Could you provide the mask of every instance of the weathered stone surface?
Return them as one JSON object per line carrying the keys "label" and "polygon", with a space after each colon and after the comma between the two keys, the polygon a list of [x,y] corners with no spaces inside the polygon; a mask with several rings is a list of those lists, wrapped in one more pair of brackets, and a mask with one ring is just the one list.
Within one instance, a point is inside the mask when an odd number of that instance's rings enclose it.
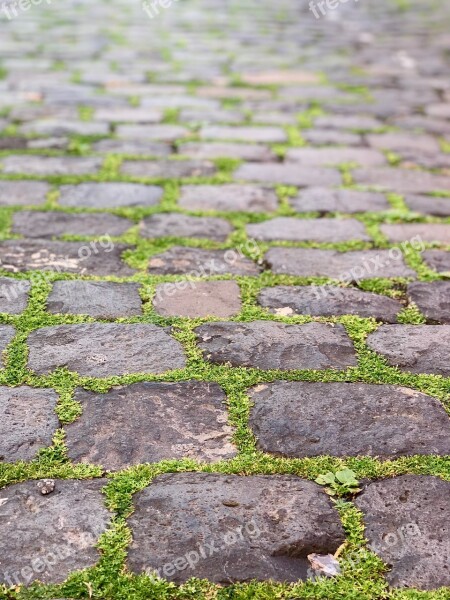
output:
{"label": "weathered stone surface", "polygon": [[290,325],[269,321],[257,321],[252,323],[222,322],[202,325],[195,330],[202,350],[206,359],[217,364],[229,363],[233,366],[255,367],[262,369],[298,370],[305,369],[345,369],[356,364],[356,358],[353,346],[343,326],[318,323],[310,323],[303,325]]}
{"label": "weathered stone surface", "polygon": [[288,217],[280,217],[260,223],[247,225],[246,229],[248,236],[257,240],[272,241],[304,241],[327,242],[337,242],[353,240],[362,240],[366,241],[370,239],[363,224],[355,219],[300,219]]}
{"label": "weathered stone surface", "polygon": [[189,129],[178,125],[164,124],[159,124],[155,125],[119,125],[116,130],[117,138],[128,139],[144,139],[171,142],[187,137],[190,133]]}
{"label": "weathered stone surface", "polygon": [[14,337],[16,333],[15,328],[9,325],[0,325],[0,367],[3,368],[4,366],[4,359],[3,354],[7,347]]}
{"label": "weathered stone surface", "polygon": [[334,189],[318,187],[302,190],[296,198],[290,199],[290,203],[295,210],[299,212],[309,212],[316,211],[324,213],[331,212],[354,213],[369,211],[375,212],[389,210],[391,207],[384,195],[378,193],[362,192],[345,189]]}
{"label": "weathered stone surface", "polygon": [[59,202],[62,206],[72,207],[99,208],[114,208],[124,206],[134,207],[139,206],[154,206],[160,201],[163,195],[163,190],[159,187],[128,183],[87,183],[83,184],[62,186]]}
{"label": "weathered stone surface", "polygon": [[163,113],[161,110],[135,107],[124,108],[118,107],[116,108],[98,108],[95,112],[94,118],[100,121],[104,121],[116,123],[124,122],[135,123],[159,123],[163,117]]}
{"label": "weathered stone surface", "polygon": [[341,184],[341,175],[337,170],[317,167],[306,166],[291,164],[266,163],[258,164],[246,163],[237,170],[234,175],[235,179],[263,182],[277,184],[275,183],[297,186],[320,186],[318,185],[332,186]]}
{"label": "weathered stone surface", "polygon": [[233,228],[229,222],[224,219],[209,217],[195,217],[178,213],[160,213],[144,219],[141,226],[141,235],[145,238],[175,237],[198,238],[206,238],[224,242],[233,230]]}
{"label": "weathered stone surface", "polygon": [[353,172],[353,177],[356,183],[372,186],[375,186],[401,193],[424,193],[436,191],[448,191],[450,188],[450,177],[422,171],[408,169],[392,168],[377,168],[373,169],[359,169]]}
{"label": "weathered stone surface", "polygon": [[266,71],[255,73],[243,73],[242,78],[243,82],[252,85],[294,85],[296,84],[303,85],[320,83],[320,77],[315,73],[305,71],[285,70],[274,70],[272,71]]}
{"label": "weathered stone surface", "polygon": [[386,576],[391,586],[424,589],[433,589],[450,585],[450,577],[447,558],[450,552],[450,506],[448,500],[450,493],[450,482],[435,477],[427,476],[405,475],[371,483],[356,500],[356,505],[364,513],[365,533],[371,549],[380,556],[383,561],[392,567]]}
{"label": "weathered stone surface", "polygon": [[144,140],[127,140],[105,139],[99,141],[92,145],[93,151],[99,153],[110,153],[143,156],[166,156],[170,154],[171,150],[170,145],[168,144],[157,142],[148,142]]}
{"label": "weathered stone surface", "polygon": [[25,310],[28,302],[28,296],[31,285],[29,281],[4,277],[0,277],[0,313],[15,314],[20,314]]}
{"label": "weathered stone surface", "polygon": [[415,272],[408,268],[402,259],[393,259],[386,250],[354,251],[342,253],[337,251],[305,248],[280,248],[270,248],[265,257],[265,261],[273,272],[279,274],[287,274],[301,276],[327,277],[344,281],[357,281],[361,279],[399,277],[416,277]]}
{"label": "weathered stone surface", "polygon": [[450,281],[434,281],[432,282],[415,282],[409,285],[407,291],[409,299],[416,304],[422,313],[428,320],[439,323],[450,323]]}
{"label": "weathered stone surface", "polygon": [[412,211],[424,214],[439,216],[444,217],[450,216],[450,198],[441,198],[429,196],[411,195],[407,195],[405,198],[405,203]]}
{"label": "weathered stone surface", "polygon": [[435,223],[409,223],[405,224],[382,224],[380,229],[385,236],[392,242],[400,242],[409,240],[413,238],[419,238],[424,242],[432,242],[436,241],[446,244],[450,244],[450,225]]}
{"label": "weathered stone surface", "polygon": [[281,128],[264,126],[244,127],[210,126],[202,129],[200,135],[202,139],[230,140],[234,141],[237,140],[255,142],[270,143],[287,142],[287,134]]}
{"label": "weathered stone surface", "polygon": [[215,383],[192,381],[174,383],[141,382],[128,386],[113,388],[108,394],[100,394],[79,389],[74,398],[81,403],[83,410],[82,416],[75,422],[66,427],[68,454],[73,461],[100,465],[110,470],[119,470],[133,465],[151,462],[155,463],[163,460],[189,458],[203,462],[214,462],[234,456],[237,452],[231,441],[233,430],[227,423],[226,398],[221,388]]}
{"label": "weathered stone surface", "polygon": [[181,282],[161,284],[157,286],[154,304],[156,312],[164,316],[181,316],[193,318],[204,318],[209,316],[225,318],[233,316],[239,313],[241,309],[240,290],[236,282],[230,281],[211,281],[207,282]]}
{"label": "weathered stone surface", "polygon": [[204,177],[212,175],[216,172],[215,164],[209,161],[191,160],[168,160],[166,161],[125,161],[121,169],[124,174],[130,175],[135,177],[158,178],[175,178]]}
{"label": "weathered stone surface", "polygon": [[94,242],[56,242],[44,240],[9,240],[0,243],[0,264],[5,271],[16,272],[34,270],[49,270],[53,271],[103,276],[114,275],[121,277],[129,276],[134,274],[134,270],[129,267],[121,258],[122,253],[131,247],[121,244],[114,244],[108,235],[104,235]]}
{"label": "weathered stone surface", "polygon": [[198,159],[231,158],[254,162],[268,162],[275,159],[275,155],[268,147],[263,145],[236,143],[216,143],[212,142],[208,143],[190,142],[179,146],[179,154]]}
{"label": "weathered stone surface", "polygon": [[426,265],[435,270],[439,273],[450,273],[450,252],[443,251],[439,250],[428,250],[424,252],[423,251],[422,256]]}
{"label": "weathered stone surface", "polygon": [[0,461],[11,462],[32,460],[40,448],[51,446],[53,435],[59,426],[58,420],[54,411],[58,398],[57,394],[53,390],[45,389],[35,389],[23,386],[14,388],[10,387],[0,387]]}
{"label": "weathered stone surface", "polygon": [[385,357],[389,365],[398,367],[403,371],[442,375],[446,377],[450,376],[450,326],[446,325],[437,326],[429,325],[383,325],[376,331],[368,336],[367,341],[369,347]]}
{"label": "weathered stone surface", "polygon": [[33,331],[28,337],[29,357],[28,364],[29,368],[39,374],[47,374],[59,367],[65,366],[70,370],[85,376],[105,377],[135,373],[162,373],[169,370],[183,368],[185,364],[184,354],[180,343],[173,339],[165,329],[149,324],[108,324],[91,323],[79,325],[64,325],[44,328]]}
{"label": "weathered stone surface", "polygon": [[351,115],[324,115],[315,119],[314,125],[319,128],[344,129],[366,131],[375,130],[384,127],[383,122],[370,116],[358,115],[355,116]]}
{"label": "weathered stone surface", "polygon": [[20,181],[0,181],[0,205],[6,206],[19,205],[40,205],[46,203],[46,197],[51,188],[46,182]]}
{"label": "weathered stone surface", "polygon": [[[325,129],[308,129],[302,131],[302,137],[310,144],[318,146],[329,146],[326,148],[308,148],[308,150],[322,150],[325,152],[320,152],[315,156],[319,162],[326,161],[321,164],[338,164],[341,162],[350,162],[344,159],[350,156],[354,158],[356,153],[351,151],[352,149],[348,147],[345,148],[329,147],[334,145],[351,146],[361,146],[363,142],[361,134]],[[304,165],[309,163],[314,164],[314,152],[310,154],[306,153],[302,158]],[[376,157],[377,164],[383,164],[385,161],[380,162],[380,156]],[[368,154],[369,165],[374,158]],[[367,152],[368,149],[363,148],[363,153]],[[345,150],[341,156],[339,150]],[[294,158],[295,162],[299,159]]]}
{"label": "weathered stone surface", "polygon": [[277,210],[278,204],[278,199],[276,193],[272,190],[250,185],[229,184],[220,186],[206,185],[187,185],[182,187],[179,203],[180,206],[189,210],[201,210],[203,211],[214,210],[226,212],[228,211],[259,212],[271,212]]}
{"label": "weathered stone surface", "polygon": [[258,298],[259,304],[270,309],[271,313],[287,316],[297,314],[302,315],[325,316],[357,315],[366,318],[371,317],[389,323],[396,323],[398,313],[404,308],[401,303],[385,296],[362,291],[354,288],[344,288],[333,286],[278,286],[263,289]]}
{"label": "weathered stone surface", "polygon": [[407,388],[389,385],[370,385],[358,383],[331,383],[279,382],[259,385],[251,390],[250,397],[254,405],[251,410],[250,425],[257,438],[259,446],[263,451],[278,455],[301,458],[324,455],[343,456],[357,456],[366,455],[389,459],[402,456],[439,454],[446,455],[450,452],[450,421],[441,403],[434,398]]}
{"label": "weathered stone surface", "polygon": [[104,281],[74,281],[58,281],[54,283],[47,304],[47,310],[54,314],[84,314],[95,318],[110,319],[125,317],[138,316],[142,314],[142,301],[139,294],[139,284],[131,283],[119,283]]}
{"label": "weathered stone surface", "polygon": [[0,491],[0,514],[2,522],[2,535],[0,541],[0,552],[2,559],[0,570],[0,581],[9,587],[15,585],[27,585],[38,580],[47,583],[62,583],[71,572],[94,566],[101,556],[95,546],[100,536],[108,527],[111,515],[104,506],[104,498],[100,489],[106,484],[105,480],[86,481],[64,480],[55,480],[55,491],[47,495],[41,495],[38,481],[31,481],[10,486]]}
{"label": "weathered stone surface", "polygon": [[293,148],[288,151],[286,157],[288,161],[296,162],[302,165],[321,166],[336,165],[348,163],[357,163],[362,166],[373,167],[386,164],[386,159],[382,153],[368,148],[328,147],[326,148]]}
{"label": "weathered stone surface", "polygon": [[226,274],[256,276],[260,273],[260,268],[251,260],[242,256],[236,251],[232,249],[228,250],[208,250],[179,246],[174,246],[165,252],[151,257],[148,269],[150,273],[163,275],[170,274],[183,274],[190,275],[194,277]]}
{"label": "weathered stone surface", "polygon": [[306,579],[309,564],[305,556],[312,552],[333,553],[344,540],[344,533],[336,512],[321,488],[314,483],[294,476],[256,476],[246,477],[208,473],[181,473],[158,476],[150,486],[137,494],[134,499],[135,511],[129,521],[132,530],[133,540],[128,557],[128,567],[135,573],[159,571],[160,576],[176,582],[183,582],[192,577],[205,578],[217,583],[228,584],[237,581],[263,580],[290,581]]}
{"label": "weathered stone surface", "polygon": [[34,175],[78,175],[93,174],[97,172],[102,164],[102,159],[94,157],[53,157],[30,155],[5,156],[1,159],[1,163],[4,173],[8,173]]}
{"label": "weathered stone surface", "polygon": [[19,234],[29,238],[45,238],[58,237],[65,234],[83,236],[102,236],[107,234],[111,236],[119,236],[123,234],[135,224],[130,220],[109,214],[74,214],[59,212],[22,211],[14,213],[12,225],[12,233]]}

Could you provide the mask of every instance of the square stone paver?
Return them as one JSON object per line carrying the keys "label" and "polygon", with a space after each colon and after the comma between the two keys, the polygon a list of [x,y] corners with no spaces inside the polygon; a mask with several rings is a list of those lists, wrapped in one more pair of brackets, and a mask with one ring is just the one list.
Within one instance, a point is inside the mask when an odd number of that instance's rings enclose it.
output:
{"label": "square stone paver", "polygon": [[358,240],[369,241],[370,239],[366,232],[365,226],[360,222],[354,219],[300,219],[288,217],[280,217],[260,223],[247,225],[246,229],[248,236],[257,240],[270,241],[291,241],[338,242],[354,240]]}
{"label": "square stone paver", "polygon": [[32,270],[74,273],[85,275],[108,276],[112,275],[123,277],[133,275],[135,271],[128,266],[122,259],[122,253],[132,247],[126,245],[113,243],[109,236],[105,235],[92,242],[62,242],[43,240],[8,240],[0,243],[0,259],[3,270],[14,272]]}
{"label": "square stone paver", "polygon": [[414,373],[435,374],[446,377],[450,376],[450,325],[382,325],[378,330],[368,336],[367,343],[370,348],[385,357],[389,365],[400,368],[400,370]]}
{"label": "square stone paver", "polygon": [[101,209],[106,208],[113,208],[125,206],[133,207],[142,206],[153,206],[159,203],[163,195],[163,188],[130,183],[85,183],[85,184],[62,186],[59,202],[62,206],[76,208],[80,207]]}
{"label": "square stone paver", "polygon": [[344,369],[357,364],[355,352],[351,341],[342,325],[332,325],[320,323],[309,323],[305,325],[291,325],[269,321],[256,321],[247,323],[227,322],[220,322],[202,325],[196,328],[196,334],[205,359],[216,364],[229,364],[236,367],[253,367],[261,369],[295,370],[316,369]]}
{"label": "square stone paver", "polygon": [[200,210],[204,211],[213,210],[224,212],[232,211],[237,212],[271,212],[277,210],[278,204],[278,199],[276,193],[272,190],[250,185],[246,185],[229,184],[220,186],[206,185],[188,185],[182,187],[179,201],[179,205],[184,208],[190,210]]}
{"label": "square stone paver", "polygon": [[95,318],[112,319],[142,315],[142,301],[139,294],[139,284],[133,283],[119,283],[104,281],[74,281],[58,281],[54,283],[47,304],[47,310],[54,314],[84,314]]}
{"label": "square stone paver", "polygon": [[179,583],[184,582],[192,577],[205,578],[221,584],[253,580],[295,581],[306,579],[309,563],[305,556],[311,552],[334,553],[344,540],[344,533],[337,512],[324,492],[317,484],[292,476],[242,476],[211,473],[180,473],[160,476],[153,480],[152,484],[137,494],[134,499],[135,511],[129,520],[133,540],[128,556],[128,566],[132,572],[150,574],[156,571],[160,576]]}
{"label": "square stone paver", "polygon": [[356,213],[368,211],[373,212],[390,210],[391,206],[383,194],[357,191],[344,189],[334,189],[317,187],[315,188],[307,188],[301,191],[297,197],[289,200],[291,205],[297,212],[331,212]]}
{"label": "square stone paver", "polygon": [[59,426],[59,422],[54,410],[58,400],[58,395],[51,389],[35,389],[23,386],[24,387],[0,387],[0,461],[11,462],[32,460],[40,449],[52,445],[52,438]]}
{"label": "square stone paver", "polygon": [[133,465],[159,462],[163,460],[189,458],[203,462],[212,462],[233,457],[237,452],[231,441],[233,430],[227,423],[226,397],[221,388],[215,383],[195,381],[186,381],[175,383],[143,382],[116,388],[104,395],[79,389],[74,399],[82,404],[83,412],[79,420],[65,427],[70,458],[74,461],[101,465],[108,470],[119,470]]}
{"label": "square stone paver", "polygon": [[277,274],[285,274],[301,276],[327,277],[347,282],[356,281],[362,279],[400,277],[416,277],[416,273],[406,266],[401,254],[391,254],[386,250],[351,251],[345,253],[332,250],[301,248],[287,248],[277,247],[269,249],[265,257],[265,261],[272,271]]}
{"label": "square stone paver", "polygon": [[304,187],[325,185],[330,186],[340,185],[342,182],[340,173],[336,170],[323,167],[304,166],[293,163],[280,164],[278,163],[260,163],[256,164],[248,163],[244,163],[234,174],[235,180],[243,180],[276,184],[281,184]]}
{"label": "square stone paver", "polygon": [[345,288],[334,286],[276,286],[263,289],[258,297],[258,301],[261,306],[268,308],[272,313],[283,316],[302,315],[324,316],[328,317],[346,315],[356,315],[366,318],[372,317],[378,320],[390,323],[396,323],[398,314],[404,307],[400,302],[385,296],[367,292],[352,288]]}
{"label": "square stone paver", "polygon": [[27,238],[37,238],[58,237],[64,235],[93,236],[102,236],[107,234],[114,237],[122,235],[135,224],[131,221],[111,214],[74,214],[59,212],[20,211],[13,214],[12,233],[19,234]]}
{"label": "square stone paver", "polygon": [[141,235],[145,238],[178,237],[193,238],[203,238],[216,240],[222,242],[226,240],[233,230],[232,226],[227,220],[218,218],[208,217],[197,217],[186,215],[179,213],[159,213],[146,218],[142,221],[141,228]]}
{"label": "square stone paver", "polygon": [[441,403],[434,398],[410,389],[388,385],[369,385],[357,383],[333,383],[279,382],[262,384],[251,390],[250,397],[255,406],[251,410],[250,425],[257,439],[261,450],[277,455],[302,458],[325,455],[340,456],[375,456],[386,459],[423,454],[436,454],[447,455],[450,451],[450,420]]}
{"label": "square stone paver", "polygon": [[38,580],[44,583],[62,583],[72,572],[94,566],[101,557],[95,546],[100,536],[108,527],[111,517],[104,505],[104,497],[100,490],[107,484],[106,480],[83,481],[67,480],[54,480],[54,491],[44,496],[40,491],[46,480],[21,483],[6,487],[0,491],[0,515],[2,523],[2,535],[0,541],[0,553],[2,560],[0,571],[0,581],[9,587],[21,585],[26,586]]}
{"label": "square stone paver", "polygon": [[415,588],[427,590],[450,586],[450,575],[447,563],[443,563],[443,557],[448,557],[450,553],[450,506],[448,500],[450,493],[450,482],[431,476],[405,475],[370,483],[356,500],[356,505],[364,513],[365,534],[369,542],[369,546],[389,567],[386,577],[390,585],[395,588]]}
{"label": "square stone paver", "polygon": [[44,182],[32,181],[0,181],[0,205],[5,206],[22,205],[20,206],[33,205],[40,205],[46,202],[47,195],[50,190],[50,185]]}
{"label": "square stone paver", "polygon": [[161,284],[157,286],[153,304],[157,313],[166,316],[179,316],[193,318],[219,317],[224,318],[234,316],[240,312],[241,308],[240,289],[236,282],[231,281],[187,282],[180,282]]}
{"label": "square stone paver", "polygon": [[139,373],[163,373],[171,370],[185,368],[185,357],[181,344],[169,335],[166,329],[149,324],[122,324],[91,323],[78,325],[62,325],[38,329],[29,334],[27,343],[29,348],[28,367],[39,374],[47,374],[62,366],[83,376],[102,377]]}
{"label": "square stone paver", "polygon": [[226,274],[238,275],[257,276],[261,270],[253,261],[246,257],[241,255],[238,251],[233,249],[227,250],[209,250],[179,246],[174,246],[162,254],[154,255],[149,262],[149,272],[153,274],[167,275],[169,274],[188,275],[192,277],[208,276]]}
{"label": "square stone paver", "polygon": [[30,282],[22,279],[16,279],[4,277],[0,277],[0,313],[13,314],[20,314],[26,309],[28,301],[28,297],[31,286]]}

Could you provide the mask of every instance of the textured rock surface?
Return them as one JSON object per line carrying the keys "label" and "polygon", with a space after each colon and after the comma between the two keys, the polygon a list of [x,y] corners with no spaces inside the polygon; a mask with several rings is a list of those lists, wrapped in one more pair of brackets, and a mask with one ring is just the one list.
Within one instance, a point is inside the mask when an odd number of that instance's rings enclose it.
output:
{"label": "textured rock surface", "polygon": [[440,198],[428,196],[410,195],[405,196],[405,203],[412,211],[424,214],[445,217],[450,216],[450,198]]}
{"label": "textured rock surface", "polygon": [[181,144],[179,150],[180,154],[188,156],[197,159],[232,158],[242,159],[246,161],[263,162],[274,160],[275,156],[271,150],[267,147],[262,145],[238,143],[212,142],[205,143],[192,142],[184,144]]}
{"label": "textured rock surface", "polygon": [[142,301],[139,294],[139,284],[131,283],[120,283],[101,281],[58,281],[54,283],[47,304],[47,308],[50,313],[75,314],[85,314],[96,318],[113,319],[121,317],[138,316],[142,314]]}
{"label": "textured rock surface", "polygon": [[428,265],[431,269],[435,270],[439,273],[450,273],[450,252],[443,251],[439,250],[428,250],[423,252],[422,256],[426,265]]}
{"label": "textured rock surface", "polygon": [[206,238],[224,242],[233,230],[233,228],[230,223],[224,219],[209,217],[195,217],[177,213],[162,213],[154,215],[143,220],[141,230],[141,235],[145,238],[178,237]]}
{"label": "textured rock surface", "polygon": [[301,248],[281,248],[272,248],[265,254],[265,261],[274,273],[302,276],[313,276],[318,277],[323,276],[348,282],[362,279],[398,277],[416,277],[415,272],[406,266],[402,258],[393,259],[387,250],[350,251],[345,253],[332,250],[328,250]]}
{"label": "textured rock surface", "polygon": [[0,569],[0,581],[8,586],[17,585],[28,585],[33,581],[39,580],[45,583],[62,583],[71,572],[93,566],[98,562],[100,555],[95,546],[99,537],[108,527],[111,515],[104,506],[104,498],[100,490],[107,482],[103,480],[88,481],[56,480],[54,493],[42,495],[39,488],[39,482],[33,481],[13,485],[0,490],[0,515],[2,523],[2,535],[0,541],[0,554],[2,558]]}
{"label": "textured rock surface", "polygon": [[362,192],[344,189],[335,189],[317,187],[313,188],[308,188],[300,192],[298,196],[290,200],[290,203],[297,212],[305,212],[316,211],[325,213],[330,212],[355,213],[367,211],[375,212],[389,210],[391,207],[384,195],[378,193]]}
{"label": "textured rock surface", "polygon": [[[0,325],[0,353],[3,353],[6,349],[8,345],[12,340],[15,336],[16,332],[15,328],[9,325]],[[5,364],[4,355],[0,362],[0,367],[3,368]]]}
{"label": "textured rock surface", "polygon": [[181,274],[190,275],[194,277],[226,274],[255,276],[259,274],[260,270],[258,266],[251,260],[242,256],[236,251],[232,249],[228,250],[208,250],[178,246],[174,246],[165,252],[152,257],[149,262],[149,272],[153,274]]}
{"label": "textured rock surface", "polygon": [[304,241],[327,242],[337,242],[353,240],[369,240],[364,225],[355,219],[298,219],[287,217],[279,217],[272,220],[266,221],[262,223],[247,225],[247,235],[257,240],[272,241]]}
{"label": "textured rock surface", "polygon": [[241,309],[240,289],[236,282],[230,281],[212,281],[208,282],[181,282],[161,284],[157,286],[153,304],[157,313],[166,316],[180,316],[192,318],[204,318],[210,316],[224,318],[233,316],[239,313]]}
{"label": "textured rock surface", "polygon": [[415,282],[409,285],[407,290],[408,298],[417,305],[420,310],[428,320],[439,323],[450,323],[450,281],[434,281],[432,282]]}
{"label": "textured rock surface", "polygon": [[52,390],[42,390],[25,387],[0,387],[0,461],[13,462],[20,460],[30,460],[34,458],[38,450],[52,444],[52,437],[59,425],[54,409],[58,399],[57,394]]}
{"label": "textured rock surface", "polygon": [[156,186],[147,186],[138,184],[126,183],[87,183],[85,184],[62,186],[59,202],[62,206],[73,207],[99,208],[113,208],[123,206],[152,206],[157,204],[163,196],[163,190]]}
{"label": "textured rock surface", "polygon": [[191,210],[243,211],[244,212],[267,212],[276,211],[278,204],[278,200],[275,192],[272,190],[249,185],[240,185],[231,184],[222,186],[200,185],[195,186],[191,185],[182,187],[179,203],[181,207]]}
{"label": "textured rock surface", "polygon": [[[286,157],[288,161],[296,162],[301,165],[322,166],[330,166],[348,163],[356,163],[362,166],[378,166],[386,164],[386,159],[382,153],[372,149],[364,148],[334,148],[295,148],[288,150]],[[337,141],[340,143],[359,143],[359,137],[352,134],[345,134],[339,133]],[[333,141],[328,137],[322,140],[326,143],[333,143]],[[314,138],[309,137],[311,142],[315,143]],[[327,132],[327,137],[331,133]]]}
{"label": "textured rock surface", "polygon": [[366,455],[390,458],[408,455],[429,454],[447,455],[450,451],[450,420],[440,401],[413,390],[389,385],[368,385],[357,383],[330,383],[280,382],[261,384],[251,390],[250,397],[255,406],[251,409],[250,425],[257,438],[259,447],[266,452],[289,457],[308,457],[324,455],[341,456],[357,456]]}
{"label": "textured rock surface", "polygon": [[148,162],[146,161],[125,161],[122,167],[122,173],[136,177],[157,178],[177,178],[200,177],[206,177],[214,174],[216,170],[214,163],[208,161],[192,160],[178,160],[174,161],[169,160],[165,161]]}
{"label": "textured rock surface", "polygon": [[134,225],[133,221],[109,214],[70,214],[59,212],[50,212],[22,211],[15,214],[13,218],[12,232],[23,236],[27,238],[45,238],[58,237],[63,235],[94,236],[101,236],[105,235],[116,236],[120,236]]}
{"label": "textured rock surface", "polygon": [[374,169],[360,169],[353,172],[353,178],[357,184],[362,184],[371,186],[375,186],[401,193],[426,193],[436,191],[444,191],[450,189],[450,177],[422,171],[416,171],[408,169],[390,168],[378,168]]}
{"label": "textured rock surface", "polygon": [[21,314],[27,307],[29,291],[31,286],[30,282],[24,280],[20,280],[4,277],[0,277],[0,313],[15,314]]}
{"label": "textured rock surface", "polygon": [[406,475],[371,483],[356,500],[356,505],[364,512],[365,534],[369,541],[369,545],[391,569],[387,572],[387,579],[392,587],[412,587],[422,589],[433,589],[450,585],[450,577],[447,558],[450,552],[450,508],[448,500],[450,493],[450,482],[435,477],[425,476]]}
{"label": "textured rock surface", "polygon": [[383,325],[375,332],[369,335],[367,341],[369,347],[384,356],[391,366],[398,366],[401,370],[416,373],[425,373],[441,375],[446,377],[450,376],[450,326],[446,325],[439,326],[427,325]]}
{"label": "textured rock surface", "polygon": [[343,369],[357,364],[353,346],[342,325],[331,326],[327,324],[311,323],[304,325],[290,325],[268,321],[257,321],[249,323],[222,322],[202,325],[195,330],[202,350],[206,359],[217,364],[229,363],[233,366],[243,366],[264,369],[296,370],[307,369]]}
{"label": "textured rock surface", "polygon": [[113,389],[105,395],[81,390],[76,391],[75,398],[83,406],[83,415],[74,423],[65,427],[70,458],[76,462],[99,464],[110,470],[118,470],[130,466],[149,462],[154,463],[164,460],[190,458],[203,462],[213,462],[231,457],[237,452],[230,440],[234,430],[227,424],[226,397],[221,388],[215,383],[188,381],[176,383],[143,382]]}
{"label": "textured rock surface", "polygon": [[258,580],[293,581],[305,579],[309,564],[305,556],[311,552],[333,553],[345,538],[337,513],[320,487],[313,483],[293,476],[263,476],[241,477],[233,475],[183,473],[172,475],[164,475],[155,479],[151,485],[136,495],[134,503],[136,509],[129,521],[133,534],[133,541],[128,558],[129,568],[136,573],[158,571],[160,575],[176,582],[183,582],[194,576],[225,584],[240,581]]}
{"label": "textured rock surface", "polygon": [[4,173],[42,175],[79,175],[94,174],[100,169],[102,161],[98,158],[92,157],[58,157],[36,156],[32,155],[24,156],[5,156],[1,162]]}
{"label": "textured rock surface", "polygon": [[45,203],[47,194],[50,190],[50,186],[46,182],[28,181],[0,181],[0,205],[6,206],[19,205],[39,205]]}
{"label": "textured rock surface", "polygon": [[381,225],[381,232],[392,242],[400,242],[412,239],[413,238],[419,238],[424,242],[440,242],[444,244],[450,244],[450,225],[431,223],[415,224],[387,224]]}
{"label": "textured rock surface", "polygon": [[162,373],[169,370],[183,368],[185,364],[185,360],[181,344],[168,335],[165,329],[149,324],[100,324],[93,323],[78,325],[64,325],[39,329],[32,332],[28,338],[29,354],[28,367],[39,374],[49,373],[59,367],[66,366],[70,370],[85,376],[104,377],[134,373]]}
{"label": "textured rock surface", "polygon": [[98,241],[90,242],[57,242],[37,240],[8,240],[0,243],[0,259],[3,269],[12,272],[35,270],[94,275],[103,276],[107,275],[126,276],[132,275],[134,271],[121,258],[124,251],[131,247],[120,244],[114,244],[108,235],[100,237]]}
{"label": "textured rock surface", "polygon": [[372,317],[390,323],[396,323],[398,313],[404,308],[400,302],[382,295],[366,292],[353,288],[343,288],[332,286],[276,286],[263,289],[259,295],[258,300],[260,305],[269,308],[272,313],[280,315],[289,316],[294,314],[330,317],[351,314],[367,318]]}

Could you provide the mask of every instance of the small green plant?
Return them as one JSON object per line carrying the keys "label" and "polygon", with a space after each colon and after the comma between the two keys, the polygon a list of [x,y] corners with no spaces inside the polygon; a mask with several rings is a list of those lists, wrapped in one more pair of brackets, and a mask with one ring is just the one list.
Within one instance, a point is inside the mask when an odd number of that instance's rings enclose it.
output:
{"label": "small green plant", "polygon": [[320,485],[326,486],[325,491],[331,496],[343,496],[351,494],[352,495],[358,493],[360,490],[358,481],[355,472],[349,469],[343,469],[334,473],[330,471],[323,475],[319,475],[315,481]]}

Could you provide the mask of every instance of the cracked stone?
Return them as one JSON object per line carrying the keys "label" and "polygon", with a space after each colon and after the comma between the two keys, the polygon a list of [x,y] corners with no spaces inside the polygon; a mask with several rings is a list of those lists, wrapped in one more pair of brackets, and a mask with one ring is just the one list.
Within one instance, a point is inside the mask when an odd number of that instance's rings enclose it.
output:
{"label": "cracked stone", "polygon": [[75,400],[81,403],[83,410],[82,416],[75,422],[65,427],[70,458],[76,462],[99,464],[110,470],[118,470],[134,465],[146,463],[156,463],[164,460],[190,458],[202,462],[212,462],[232,458],[237,452],[230,440],[234,430],[228,425],[225,394],[216,383],[193,381],[184,381],[175,383],[143,382],[115,388],[106,394],[100,394],[79,389],[75,395]]}

